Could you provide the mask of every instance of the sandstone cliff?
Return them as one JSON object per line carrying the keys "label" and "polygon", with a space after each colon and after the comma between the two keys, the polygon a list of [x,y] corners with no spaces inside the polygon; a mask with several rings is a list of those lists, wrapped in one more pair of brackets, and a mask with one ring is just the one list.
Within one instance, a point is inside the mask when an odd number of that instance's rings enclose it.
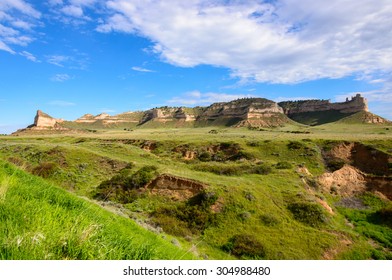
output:
{"label": "sandstone cliff", "polygon": [[45,113],[40,110],[38,110],[34,119],[34,124],[29,128],[38,129],[56,128],[60,128],[59,124],[63,123],[65,121],[62,119],[57,119],[52,117]]}
{"label": "sandstone cliff", "polygon": [[345,102],[332,103],[328,100],[313,100],[291,101],[287,101],[278,103],[279,106],[283,108],[285,114],[289,115],[301,113],[326,111],[333,110],[337,111],[341,113],[354,113],[362,111],[368,111],[368,107],[367,100],[359,94],[355,94],[357,95],[350,98],[352,99],[347,98]]}
{"label": "sandstone cliff", "polygon": [[207,107],[196,107],[192,108],[182,107],[171,107],[165,106],[144,111],[128,112],[112,116],[105,113],[97,115],[86,114],[74,121],[64,121],[60,119],[56,119],[38,110],[34,123],[30,128],[38,130],[51,129],[84,129],[114,127],[128,129],[138,126],[147,126],[158,127],[162,125],[179,127],[207,126],[262,127],[272,127],[281,126],[293,120],[308,125],[317,125],[339,121],[346,123],[364,123],[381,124],[390,122],[378,116],[368,112],[367,100],[358,94],[343,102],[332,103],[328,100],[315,100],[289,101],[277,103],[263,98],[245,98],[227,102],[214,103]]}
{"label": "sandstone cliff", "polygon": [[247,98],[243,99],[240,99],[225,103],[215,103],[204,109],[202,113],[198,116],[197,121],[208,124],[218,124],[240,126],[279,126],[288,121],[288,118],[282,113],[284,113],[283,109],[274,102],[270,100],[262,98]]}

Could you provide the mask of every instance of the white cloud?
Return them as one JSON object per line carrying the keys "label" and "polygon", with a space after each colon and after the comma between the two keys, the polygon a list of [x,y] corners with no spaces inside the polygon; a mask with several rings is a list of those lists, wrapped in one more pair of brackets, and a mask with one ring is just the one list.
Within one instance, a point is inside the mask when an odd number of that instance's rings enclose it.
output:
{"label": "white cloud", "polygon": [[65,6],[60,10],[66,15],[76,17],[82,17],[84,16],[82,8],[79,6],[67,5],[69,6]]}
{"label": "white cloud", "polygon": [[6,51],[12,54],[15,54],[15,50],[14,52],[8,45],[1,41],[1,38],[0,40],[0,50]]}
{"label": "white cloud", "polygon": [[66,107],[73,106],[77,105],[75,103],[61,100],[55,100],[48,103],[48,104],[53,106]]}
{"label": "white cloud", "polygon": [[311,0],[293,1],[289,0],[263,1],[174,0],[170,1],[144,0],[112,0],[105,3],[111,14],[96,29],[102,32],[118,31],[138,34],[149,38],[154,44],[153,48],[162,60],[177,66],[188,67],[205,64],[224,67],[231,69],[233,77],[250,81],[288,84],[324,78],[338,78],[365,73],[392,71],[392,2],[388,0],[379,0],[376,5],[373,0],[362,0],[360,4],[355,0],[345,0],[315,1]]}
{"label": "white cloud", "polygon": [[40,62],[34,55],[26,51],[23,51],[19,53],[21,55],[25,57],[29,60],[35,62]]}
{"label": "white cloud", "polygon": [[135,67],[130,68],[135,71],[142,72],[151,72],[149,73],[154,72],[156,71],[140,67],[135,66]]}
{"label": "white cloud", "polygon": [[41,13],[35,9],[28,2],[21,0],[1,0],[0,5],[0,50],[6,51],[12,54],[17,53],[10,47],[13,45],[26,46],[34,40],[32,28],[36,26],[41,15]]}
{"label": "white cloud", "polygon": [[252,95],[238,94],[215,93],[213,92],[202,93],[198,91],[190,91],[192,92],[187,92],[178,97],[174,97],[166,102],[178,106],[182,105],[186,106],[193,105],[208,105],[217,102],[226,102],[241,98],[253,97]]}
{"label": "white cloud", "polygon": [[72,77],[67,74],[57,74],[51,77],[51,81],[58,82],[64,82],[71,79]]}
{"label": "white cloud", "polygon": [[27,2],[23,0],[2,0],[0,3],[0,11],[15,10],[16,10],[24,14],[35,18],[39,18],[41,15],[41,13],[35,9]]}
{"label": "white cloud", "polygon": [[99,25],[96,29],[98,32],[107,33],[111,32],[112,31],[117,31],[122,32],[129,33],[135,30],[134,26],[130,20],[126,17],[120,14],[116,14],[107,19],[107,23]]}
{"label": "white cloud", "polygon": [[47,56],[47,62],[54,65],[61,67],[64,67],[64,62],[66,62],[70,60],[70,58],[69,56],[59,55],[49,55],[51,56]]}

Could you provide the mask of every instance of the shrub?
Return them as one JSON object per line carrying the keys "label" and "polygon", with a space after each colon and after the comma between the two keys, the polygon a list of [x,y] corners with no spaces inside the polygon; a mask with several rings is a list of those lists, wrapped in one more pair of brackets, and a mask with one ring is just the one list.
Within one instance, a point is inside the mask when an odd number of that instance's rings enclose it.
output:
{"label": "shrub", "polygon": [[208,208],[214,204],[217,201],[218,197],[214,192],[209,192],[203,191],[199,193],[192,197],[187,201],[187,205],[191,206],[195,206],[197,205],[207,209]]}
{"label": "shrub", "polygon": [[272,171],[272,167],[264,163],[256,165],[252,168],[251,173],[263,175],[267,175],[271,173]]}
{"label": "shrub", "polygon": [[203,232],[208,227],[216,223],[216,214],[212,212],[210,208],[216,201],[218,197],[215,193],[209,192],[201,192],[188,200],[187,202],[179,204],[175,206],[165,206],[158,209],[153,213],[153,220],[159,224],[166,232],[179,236],[186,236],[192,233],[198,234]]}
{"label": "shrub", "polygon": [[157,174],[156,169],[157,171],[157,166],[148,165],[150,166],[145,166],[140,169],[137,171],[131,176],[127,177],[125,184],[125,187],[129,189],[135,189],[140,188],[144,186],[154,178]]}
{"label": "shrub", "polygon": [[205,152],[200,153],[198,156],[198,158],[199,160],[204,162],[211,161],[211,154],[205,151]]}
{"label": "shrub", "polygon": [[374,214],[374,215],[378,217],[381,224],[384,224],[392,228],[392,204],[381,209]]}
{"label": "shrub", "polygon": [[260,220],[264,225],[269,226],[273,226],[279,224],[279,220],[274,216],[270,214],[264,214],[260,216]]}
{"label": "shrub", "polygon": [[287,146],[290,150],[298,150],[305,147],[306,146],[302,143],[298,141],[290,141]]}
{"label": "shrub", "polygon": [[291,169],[293,167],[291,163],[284,161],[280,162],[278,162],[275,167],[278,169]]}
{"label": "shrub", "polygon": [[264,246],[252,235],[248,234],[240,234],[236,235],[229,239],[228,243],[222,246],[222,249],[238,257],[260,258],[264,258],[266,254]]}
{"label": "shrub", "polygon": [[344,160],[340,159],[332,159],[327,162],[327,168],[331,171],[333,172],[340,169],[344,166],[345,162]]}
{"label": "shrub", "polygon": [[234,161],[237,160],[239,160],[243,159],[250,160],[255,158],[254,155],[248,152],[242,151],[243,150],[237,152],[237,153],[227,159]]}
{"label": "shrub", "polygon": [[296,202],[288,205],[288,209],[293,215],[296,220],[305,224],[313,227],[317,227],[325,223],[327,219],[325,215],[321,206],[315,203],[301,202]]}
{"label": "shrub", "polygon": [[42,162],[37,166],[32,169],[32,174],[45,178],[47,178],[54,174],[58,169],[58,165],[56,163],[52,162]]}
{"label": "shrub", "polygon": [[[103,181],[96,189],[92,196],[96,199],[109,200],[116,201],[122,203],[129,203],[133,201],[138,198],[140,194],[137,190],[144,186],[154,178],[157,174],[155,166],[145,166],[133,173],[131,169],[127,168],[122,169],[119,173],[112,177],[111,179]],[[134,165],[128,165],[129,168]]]}

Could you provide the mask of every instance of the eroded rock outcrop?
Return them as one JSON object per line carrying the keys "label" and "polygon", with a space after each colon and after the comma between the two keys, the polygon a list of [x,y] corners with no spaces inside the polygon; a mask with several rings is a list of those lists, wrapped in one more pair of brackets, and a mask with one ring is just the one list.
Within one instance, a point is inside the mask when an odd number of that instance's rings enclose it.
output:
{"label": "eroded rock outcrop", "polygon": [[354,113],[362,111],[368,111],[368,104],[366,99],[359,94],[357,94],[349,99],[347,98],[345,102],[332,103],[328,100],[313,100],[291,101],[287,101],[278,103],[284,110],[284,114],[288,115],[301,113],[325,111],[335,110],[341,113]]}
{"label": "eroded rock outcrop", "polygon": [[345,142],[336,144],[330,150],[322,152],[327,166],[337,169],[332,172],[326,172],[317,179],[325,191],[343,196],[351,196],[357,193],[368,191],[377,192],[392,200],[392,179],[391,174],[392,156],[384,152],[363,144],[354,142]]}
{"label": "eroded rock outcrop", "polygon": [[145,190],[147,190],[154,194],[165,196],[169,197],[175,200],[186,200],[194,196],[204,190],[208,187],[208,185],[195,180],[180,177],[168,174],[161,174],[145,186]]}

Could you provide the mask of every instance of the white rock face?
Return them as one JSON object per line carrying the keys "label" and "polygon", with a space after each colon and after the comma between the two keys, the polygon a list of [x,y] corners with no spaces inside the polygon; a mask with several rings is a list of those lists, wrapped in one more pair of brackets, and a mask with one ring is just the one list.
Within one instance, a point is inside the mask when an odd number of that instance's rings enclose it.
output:
{"label": "white rock face", "polygon": [[38,110],[34,120],[34,126],[38,128],[43,128],[54,127],[58,121],[57,119],[53,118],[40,110]]}

